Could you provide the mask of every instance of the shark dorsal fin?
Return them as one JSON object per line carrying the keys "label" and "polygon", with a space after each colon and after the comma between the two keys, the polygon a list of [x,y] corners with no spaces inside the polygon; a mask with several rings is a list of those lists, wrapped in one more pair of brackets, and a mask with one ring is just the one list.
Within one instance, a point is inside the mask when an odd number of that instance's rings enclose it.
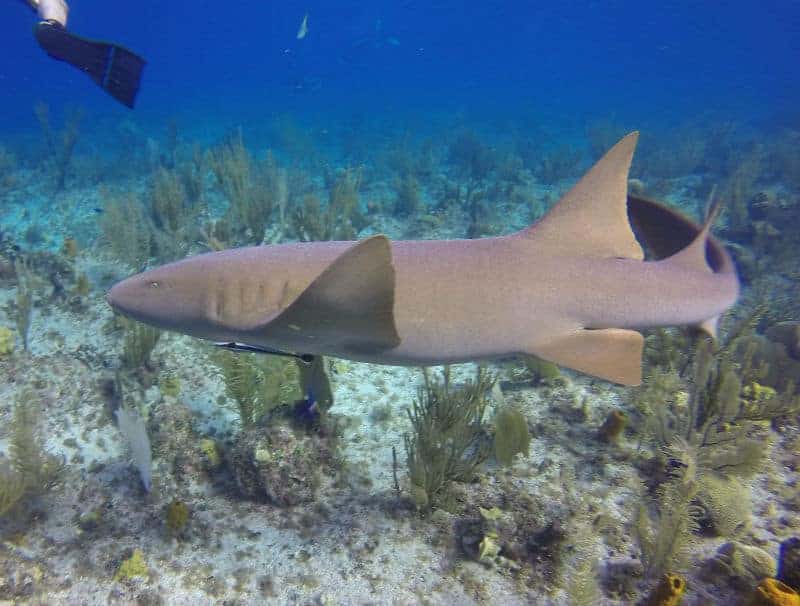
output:
{"label": "shark dorsal fin", "polygon": [[293,342],[307,340],[312,351],[348,351],[352,353],[374,353],[395,347],[401,342],[394,322],[394,301],[395,275],[389,239],[382,235],[377,235],[356,243],[337,258],[286,308],[257,329],[275,337],[290,337]]}
{"label": "shark dorsal fin", "polygon": [[622,139],[603,156],[590,170],[549,212],[543,219],[519,234],[524,238],[531,238],[537,245],[557,253],[639,259],[644,257],[642,249],[635,237],[629,222],[627,211],[627,189],[628,175],[639,132],[633,132]]}

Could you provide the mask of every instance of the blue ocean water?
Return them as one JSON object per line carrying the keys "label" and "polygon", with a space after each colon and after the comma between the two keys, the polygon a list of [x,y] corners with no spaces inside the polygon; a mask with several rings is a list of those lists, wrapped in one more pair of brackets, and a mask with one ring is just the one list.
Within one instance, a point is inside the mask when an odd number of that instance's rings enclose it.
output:
{"label": "blue ocean water", "polygon": [[[120,44],[147,60],[134,110],[124,107],[73,66],[47,56],[32,34],[38,17],[21,0],[8,0],[0,24],[0,318],[0,601],[60,604],[670,604],[668,592],[684,594],[684,604],[770,603],[765,592],[800,593],[800,394],[800,5],[796,0],[705,3],[452,1],[232,3],[74,0],[67,29],[78,36]],[[575,362],[573,355],[516,358],[517,350],[432,371],[359,362],[366,355],[317,356],[313,366],[292,357],[309,352],[230,342],[216,351],[175,319],[189,307],[177,297],[167,319],[137,318],[178,330],[158,332],[113,313],[105,296],[114,284],[133,274],[197,254],[254,245],[303,245],[319,240],[487,238],[523,229],[546,214],[611,146],[635,129],[641,133],[628,183],[630,218],[650,260],[687,245],[700,228],[660,208],[662,203],[699,222],[715,200],[723,203],[705,265],[686,276],[697,292],[667,311],[679,318],[719,292],[704,288],[731,257],[741,291],[734,306],[724,305],[716,346],[685,327],[644,325],[632,367],[644,369],[642,386],[604,361],[624,358],[609,340],[591,349],[604,363]],[[275,293],[249,289],[249,272],[202,299],[203,306],[234,322]],[[654,199],[660,210],[654,243],[635,219]],[[622,304],[601,279],[587,304],[595,309]],[[562,320],[580,306],[568,292],[541,313]],[[661,312],[686,285],[665,284],[648,305]],[[474,267],[458,266],[441,279],[446,280],[472,280]],[[568,234],[580,255],[588,246],[576,228]],[[295,294],[291,275],[281,286],[280,302]],[[425,318],[426,310],[405,310],[404,318]],[[488,334],[465,324],[465,336]],[[458,300],[453,317],[473,302]]]}
{"label": "blue ocean water", "polygon": [[[72,5],[70,28],[88,37],[113,40],[136,50],[149,61],[135,118],[147,124],[173,114],[217,116],[219,121],[231,121],[275,111],[294,111],[329,119],[357,111],[382,116],[468,111],[488,119],[543,115],[565,126],[611,115],[645,127],[664,127],[697,115],[710,113],[747,120],[764,119],[797,107],[800,14],[794,2],[732,2],[719,7],[672,1],[653,7],[636,2],[531,4],[526,2],[434,3],[285,3],[241,2],[226,10],[209,4],[141,2],[134,7],[89,0]],[[119,119],[126,113],[101,96],[81,75],[47,59],[31,39],[32,16],[22,2],[9,2],[1,31],[5,52],[0,66],[3,82],[2,129],[21,129],[30,119],[30,106],[39,99],[53,105],[81,105],[96,115]],[[294,36],[305,13],[309,15],[309,35],[301,41]],[[296,90],[304,81],[313,83],[309,92]]]}

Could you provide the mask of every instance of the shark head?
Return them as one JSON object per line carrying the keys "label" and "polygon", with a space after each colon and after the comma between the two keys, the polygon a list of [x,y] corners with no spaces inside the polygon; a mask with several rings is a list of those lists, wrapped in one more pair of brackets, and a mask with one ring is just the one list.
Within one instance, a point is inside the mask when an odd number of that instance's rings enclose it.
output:
{"label": "shark head", "polygon": [[171,264],[149,270],[130,277],[114,285],[106,294],[107,301],[115,311],[133,319],[161,329],[183,332],[203,338],[214,338],[209,332],[213,329],[207,320],[207,303],[204,289],[197,286],[206,283],[207,279],[201,263],[183,262],[179,271]]}

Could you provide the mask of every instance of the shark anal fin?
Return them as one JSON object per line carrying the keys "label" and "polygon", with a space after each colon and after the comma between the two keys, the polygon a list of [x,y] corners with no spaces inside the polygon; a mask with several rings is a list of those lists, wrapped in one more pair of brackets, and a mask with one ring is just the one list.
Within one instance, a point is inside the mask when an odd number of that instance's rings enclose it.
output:
{"label": "shark anal fin", "polygon": [[640,385],[642,377],[641,362],[644,340],[641,334],[633,330],[619,329],[581,329],[556,338],[534,347],[531,353],[554,363],[607,380],[625,385]]}
{"label": "shark anal fin", "polygon": [[337,258],[284,310],[257,329],[273,338],[286,339],[301,346],[303,342],[308,344],[308,351],[330,351],[346,353],[378,352],[396,347],[400,342],[394,319],[395,274],[389,241],[385,236],[377,235],[356,243]]}
{"label": "shark anal fin", "polygon": [[716,340],[718,337],[718,328],[719,324],[720,316],[715,316],[700,323],[697,327],[700,331],[707,335]]}

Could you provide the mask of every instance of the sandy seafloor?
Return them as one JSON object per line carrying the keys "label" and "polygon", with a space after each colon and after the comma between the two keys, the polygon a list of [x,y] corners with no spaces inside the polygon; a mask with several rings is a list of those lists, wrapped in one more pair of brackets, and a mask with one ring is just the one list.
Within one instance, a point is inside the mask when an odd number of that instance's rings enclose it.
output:
{"label": "sandy seafloor", "polygon": [[[562,517],[570,520],[560,574],[523,577],[506,568],[481,564],[464,555],[453,536],[455,517],[441,509],[424,518],[398,498],[393,479],[392,446],[398,451],[401,485],[405,475],[403,435],[410,427],[406,412],[423,380],[419,370],[337,361],[332,376],[336,402],[332,412],[343,424],[342,454],[346,464],[339,477],[322,482],[314,503],[287,508],[248,501],[227,490],[193,459],[182,464],[154,454],[154,490],[145,494],[98,385],[120,357],[122,333],[104,334],[112,314],[101,295],[112,279],[129,272],[95,249],[83,248],[74,264],[89,276],[93,287],[85,309],[71,312],[65,304],[34,308],[29,353],[17,351],[0,362],[0,451],[7,452],[7,429],[15,397],[32,389],[39,401],[41,430],[47,450],[66,459],[66,473],[58,487],[25,504],[34,512],[26,526],[4,533],[0,553],[0,585],[11,603],[60,604],[565,604],[571,554],[594,553],[607,580],[609,567],[631,572],[627,585],[640,591],[644,584],[636,576],[638,551],[632,538],[634,516],[641,493],[639,476],[631,463],[640,438],[629,432],[617,446],[597,441],[597,429],[613,408],[630,409],[634,392],[567,371],[555,385],[535,387],[519,380],[521,365],[513,362],[489,366],[499,375],[507,400],[518,405],[527,417],[534,437],[529,454],[508,470],[487,465],[478,483],[459,488],[477,494],[476,504],[503,509],[502,495],[528,495],[542,527]],[[154,351],[154,366],[179,378],[181,389],[178,397],[164,396],[155,385],[141,393],[152,423],[179,428],[189,437],[207,433],[211,427],[223,437],[236,429],[236,414],[217,403],[225,388],[205,346],[188,337],[164,334]],[[797,437],[792,433],[775,437],[769,465],[751,481],[754,524],[742,541],[760,546],[776,558],[780,540],[800,531],[797,513],[783,510],[777,491],[800,480],[797,468],[789,469],[783,444]],[[734,595],[726,580],[699,579],[700,563],[711,557],[725,538],[700,537],[694,549],[686,604],[727,603]],[[91,222],[96,190],[70,191],[61,205],[68,216],[42,215],[53,249],[60,245],[58,232]],[[190,505],[191,518],[183,537],[176,539],[165,528],[165,507],[176,497]],[[141,549],[150,572],[146,578],[114,581],[120,562],[135,549]],[[0,295],[0,325],[14,327],[14,317],[7,311],[16,291],[9,285]],[[78,520],[91,512],[101,512],[96,527],[83,530]],[[473,375],[474,364],[455,368],[456,381]],[[392,407],[387,419],[377,418],[372,412],[385,403]],[[625,604],[631,596],[621,595],[602,603]]]}

